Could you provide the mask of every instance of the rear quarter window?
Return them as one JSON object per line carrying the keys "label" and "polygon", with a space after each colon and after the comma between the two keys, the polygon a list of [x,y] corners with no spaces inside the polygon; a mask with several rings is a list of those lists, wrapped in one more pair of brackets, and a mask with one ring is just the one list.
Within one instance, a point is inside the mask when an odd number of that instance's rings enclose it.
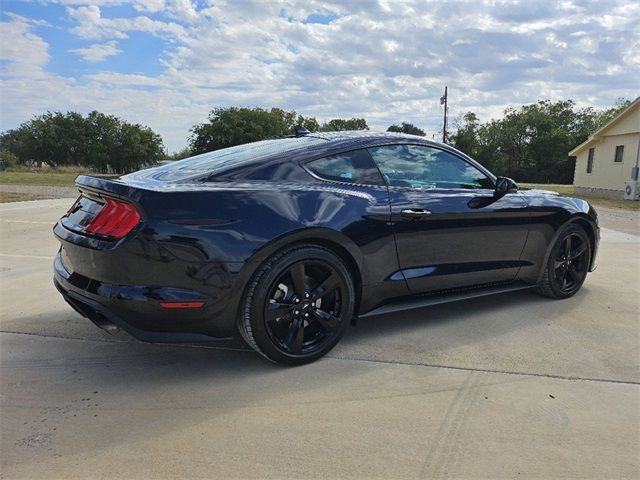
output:
{"label": "rear quarter window", "polygon": [[309,162],[305,165],[308,170],[318,177],[324,180],[341,182],[346,183],[372,185],[385,185],[384,181],[379,171],[368,152],[365,150],[358,150],[329,156]]}
{"label": "rear quarter window", "polygon": [[247,164],[290,155],[295,152],[310,150],[327,142],[323,139],[312,137],[299,137],[295,138],[286,138],[260,141],[213,151],[157,167],[130,174],[124,177],[129,179],[144,178],[151,178],[155,180],[171,182],[205,174],[215,174],[222,171]]}

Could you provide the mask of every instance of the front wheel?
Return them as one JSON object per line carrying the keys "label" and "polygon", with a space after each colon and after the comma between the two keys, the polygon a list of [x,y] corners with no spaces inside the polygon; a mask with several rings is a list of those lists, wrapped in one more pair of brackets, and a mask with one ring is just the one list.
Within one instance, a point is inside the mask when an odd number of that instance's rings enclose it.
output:
{"label": "front wheel", "polygon": [[239,325],[239,331],[247,343],[258,352],[274,362],[290,365],[298,365],[311,362],[326,354],[338,343],[353,315],[355,294],[353,281],[348,269],[342,260],[330,250],[321,247],[304,245],[290,248],[277,254],[262,265],[255,274],[248,288]]}
{"label": "front wheel", "polygon": [[553,247],[542,278],[537,287],[539,293],[550,298],[559,299],[567,298],[575,294],[581,287],[587,276],[591,255],[591,246],[588,235],[582,227],[574,224],[567,227],[561,233]]}

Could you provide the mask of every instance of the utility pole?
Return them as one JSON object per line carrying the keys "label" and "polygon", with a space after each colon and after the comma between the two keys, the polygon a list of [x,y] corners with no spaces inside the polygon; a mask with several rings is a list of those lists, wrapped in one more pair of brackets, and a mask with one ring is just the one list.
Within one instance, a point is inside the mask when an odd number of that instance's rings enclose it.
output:
{"label": "utility pole", "polygon": [[444,107],[443,130],[443,140],[442,138],[443,143],[446,143],[447,131],[447,115],[448,109],[447,105],[448,97],[448,88],[446,85],[445,87],[444,95],[443,95],[440,100],[440,104],[445,106]]}

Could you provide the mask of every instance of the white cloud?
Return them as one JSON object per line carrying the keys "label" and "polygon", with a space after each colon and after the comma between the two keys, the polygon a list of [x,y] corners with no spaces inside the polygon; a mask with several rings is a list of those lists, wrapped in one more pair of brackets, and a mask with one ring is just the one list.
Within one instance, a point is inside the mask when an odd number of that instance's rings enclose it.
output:
{"label": "white cloud", "polygon": [[49,46],[42,38],[32,32],[33,26],[39,23],[12,14],[10,21],[0,22],[0,59],[3,63],[0,69],[0,85],[2,108],[1,122],[1,129],[13,128],[33,115],[47,109],[59,94],[75,83],[51,74],[45,69],[50,59]]}
{"label": "white cloud", "polygon": [[17,20],[26,23],[30,25],[41,26],[51,27],[52,25],[48,22],[44,20],[38,19],[32,19],[10,12],[4,12],[4,15],[14,20]]}
{"label": "white cloud", "polygon": [[40,76],[44,73],[43,70],[49,59],[48,44],[38,36],[32,33],[32,22],[22,16],[10,15],[11,20],[0,22],[0,59],[7,62],[3,73],[7,76],[23,76],[27,78]]}
{"label": "white cloud", "polygon": [[94,44],[86,48],[73,49],[69,51],[82,57],[87,62],[95,63],[103,61],[107,58],[121,53],[121,50],[117,46],[117,42],[113,40],[108,42],[100,44]]}
{"label": "white cloud", "polygon": [[154,13],[162,11],[165,7],[165,3],[164,0],[137,0],[132,3],[136,10],[149,12]]}
{"label": "white cloud", "polygon": [[78,24],[69,31],[82,38],[91,39],[113,38],[123,39],[128,37],[127,32],[136,31],[150,33],[156,35],[166,35],[172,38],[183,39],[186,35],[184,27],[174,22],[157,21],[146,16],[140,16],[128,18],[106,18],[102,17],[100,6],[95,5],[76,7],[68,7],[67,12],[70,18]]}
{"label": "white cloud", "polygon": [[[45,109],[100,110],[151,126],[162,134],[171,151],[184,147],[190,126],[206,119],[207,112],[216,105],[279,106],[324,120],[336,117],[364,116],[373,127],[382,128],[401,121],[410,121],[434,134],[439,129],[442,113],[438,100],[448,84],[452,117],[473,109],[483,121],[500,115],[505,107],[533,102],[540,99],[575,99],[581,106],[609,107],[617,97],[633,98],[638,95],[640,36],[640,3],[631,1],[591,2],[518,2],[485,1],[442,2],[304,1],[267,2],[262,0],[199,2],[184,0],[133,0],[133,16],[118,16],[109,6],[126,4],[123,0],[57,0],[67,6],[68,24],[60,23],[80,38],[103,41],[77,53],[97,61],[121,48],[123,56],[129,55],[125,40],[134,32],[147,33],[151,42],[162,42],[161,72],[151,75],[137,69],[129,72],[98,72],[80,77],[62,78],[45,70],[50,54],[44,41],[33,33],[34,24],[14,16],[3,31],[10,39],[1,43],[10,58],[3,77],[13,72],[10,95],[3,95],[3,128],[8,128]],[[306,22],[312,13],[332,19],[329,24]]]}
{"label": "white cloud", "polygon": [[165,85],[164,79],[135,74],[124,74],[113,72],[101,72],[103,73],[93,74],[88,76],[87,79],[93,82],[98,82],[105,85],[114,86],[136,86],[161,87]]}

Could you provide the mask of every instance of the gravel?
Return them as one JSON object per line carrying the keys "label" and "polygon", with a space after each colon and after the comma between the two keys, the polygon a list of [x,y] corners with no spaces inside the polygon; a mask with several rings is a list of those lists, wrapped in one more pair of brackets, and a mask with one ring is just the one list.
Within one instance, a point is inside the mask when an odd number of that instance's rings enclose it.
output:
{"label": "gravel", "polygon": [[614,208],[609,208],[595,205],[595,208],[598,214],[599,222],[601,227],[607,228],[635,235],[640,235],[640,211],[634,210],[629,210]]}
{"label": "gravel", "polygon": [[73,198],[77,197],[78,193],[77,187],[44,186],[36,185],[3,184],[2,184],[0,184],[0,192],[23,193],[34,195],[43,199],[50,198]]}

